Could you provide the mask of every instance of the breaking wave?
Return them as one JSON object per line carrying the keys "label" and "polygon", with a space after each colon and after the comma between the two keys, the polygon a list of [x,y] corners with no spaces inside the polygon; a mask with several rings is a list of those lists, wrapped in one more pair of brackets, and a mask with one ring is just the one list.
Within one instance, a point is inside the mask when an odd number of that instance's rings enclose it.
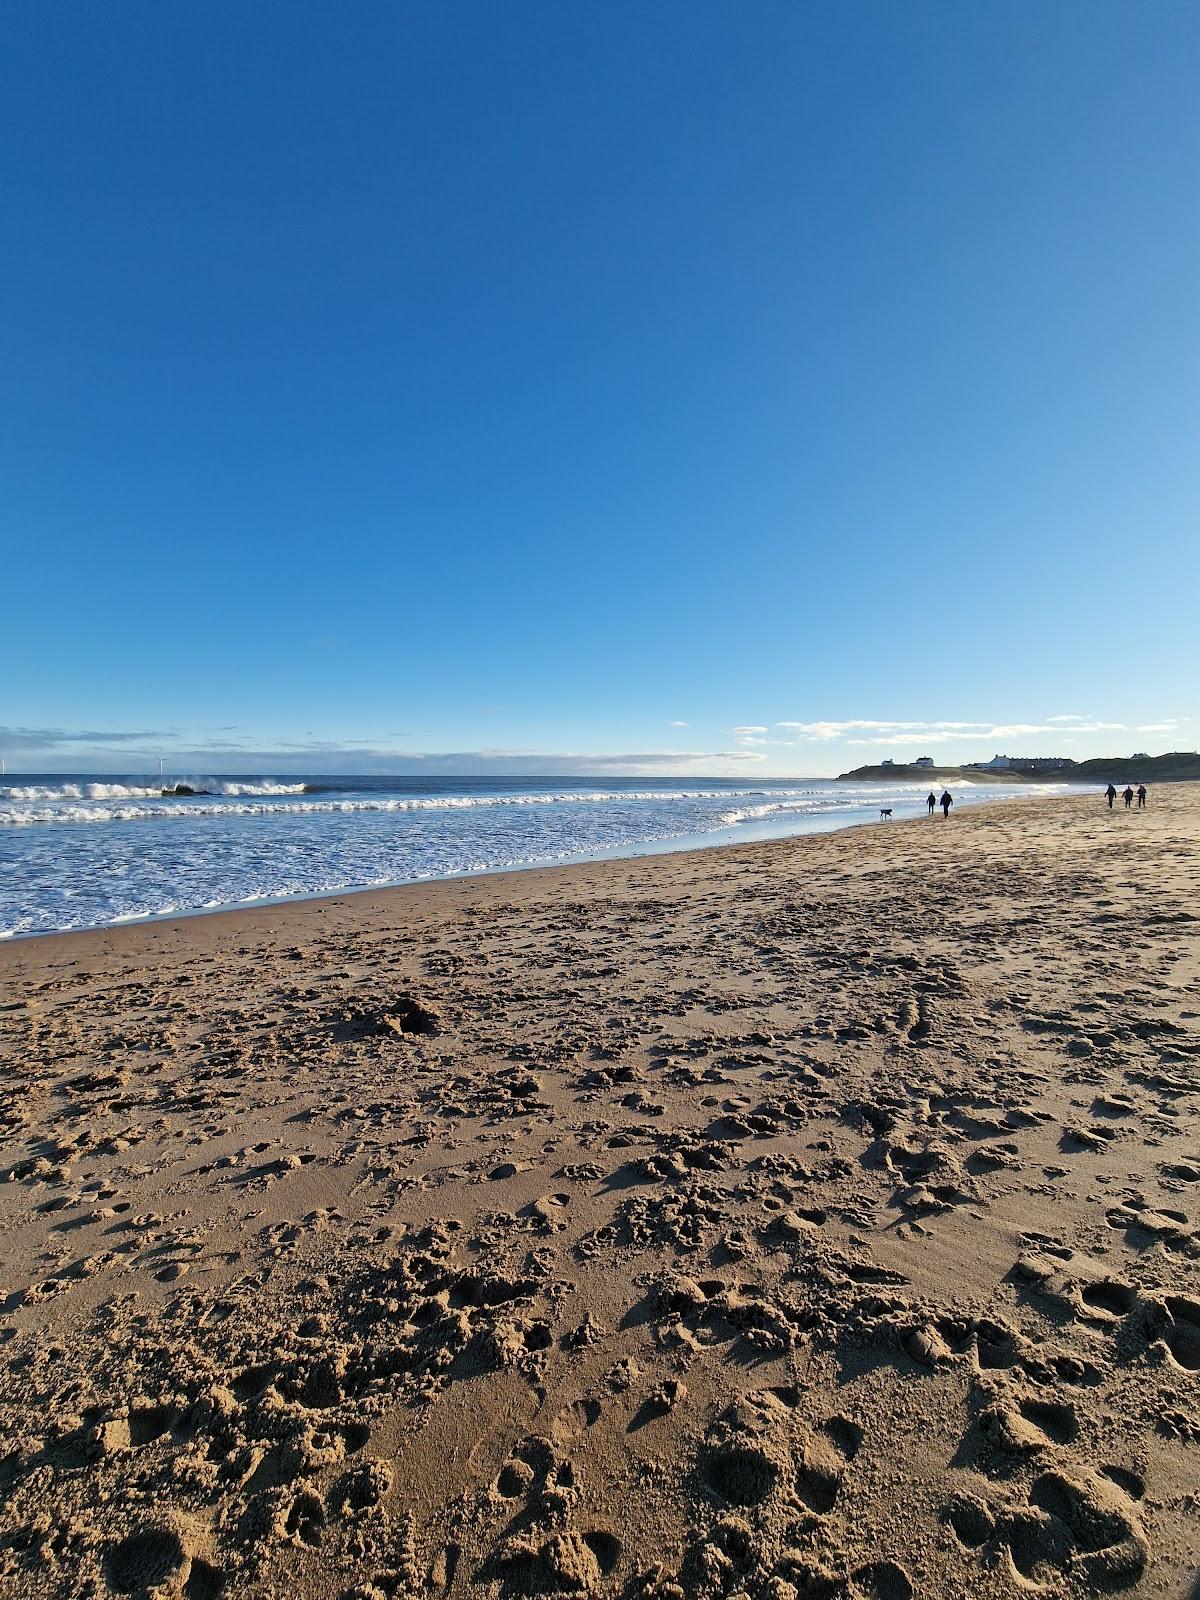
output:
{"label": "breaking wave", "polygon": [[245,784],[223,783],[218,790],[203,792],[202,780],[196,780],[194,797],[164,794],[161,790],[114,785],[66,785],[53,789],[31,787],[0,792],[15,802],[0,807],[0,826],[176,820],[201,817],[234,817],[473,810],[518,807],[670,803],[782,794],[794,796],[783,809],[801,809],[801,797],[814,795],[812,790],[755,789],[607,791],[422,796],[360,795],[331,799],[289,799],[314,792],[309,785],[273,783]]}
{"label": "breaking wave", "polygon": [[[303,783],[264,782],[258,783],[221,782],[218,793],[227,796],[272,796],[295,795],[316,792],[316,786]],[[200,784],[195,787],[206,787]]]}
{"label": "breaking wave", "polygon": [[120,800],[134,798],[158,797],[161,793],[160,787],[101,782],[89,783],[68,782],[58,785],[10,785],[0,787],[0,798],[17,803],[57,802],[75,800]]}

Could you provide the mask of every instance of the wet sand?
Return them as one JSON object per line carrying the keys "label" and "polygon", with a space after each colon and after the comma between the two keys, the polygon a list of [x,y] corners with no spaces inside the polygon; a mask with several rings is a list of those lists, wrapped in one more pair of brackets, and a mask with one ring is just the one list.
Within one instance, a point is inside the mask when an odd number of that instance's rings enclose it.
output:
{"label": "wet sand", "polygon": [[409,888],[1,945],[0,1594],[10,1596],[360,1597],[573,1595],[770,1600],[1097,1594],[1188,1596],[1200,1558],[1200,784],[1157,788],[1146,813],[1106,812],[1098,795],[1000,803],[954,816],[782,841]]}

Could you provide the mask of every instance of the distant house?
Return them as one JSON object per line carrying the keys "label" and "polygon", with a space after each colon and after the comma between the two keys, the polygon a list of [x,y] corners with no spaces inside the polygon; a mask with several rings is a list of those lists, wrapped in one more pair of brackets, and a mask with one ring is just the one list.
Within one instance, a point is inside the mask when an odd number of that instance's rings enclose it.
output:
{"label": "distant house", "polygon": [[970,764],[975,770],[1008,770],[1025,773],[1038,773],[1058,771],[1072,768],[1077,764],[1072,758],[1060,757],[1013,757],[997,754],[990,761]]}
{"label": "distant house", "polygon": [[928,756],[923,756],[916,759],[913,765],[920,768],[934,767],[934,759]]}
{"label": "distant house", "polygon": [[1037,773],[1058,771],[1072,768],[1077,764],[1074,759],[1062,757],[1019,757],[1010,759],[1009,766],[1014,770],[1026,773]]}

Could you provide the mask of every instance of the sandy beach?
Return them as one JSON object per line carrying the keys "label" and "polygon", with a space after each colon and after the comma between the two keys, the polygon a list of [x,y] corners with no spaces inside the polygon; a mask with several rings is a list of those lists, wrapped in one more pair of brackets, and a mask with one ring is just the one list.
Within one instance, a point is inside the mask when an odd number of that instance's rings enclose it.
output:
{"label": "sandy beach", "polygon": [[1106,811],[1099,795],[996,803],[965,814],[782,841],[401,889],[0,945],[2,1264],[0,1271],[0,1593],[5,1596],[382,1597],[814,1597],[1192,1595],[1200,1558],[1200,784],[1156,788],[1148,812]]}

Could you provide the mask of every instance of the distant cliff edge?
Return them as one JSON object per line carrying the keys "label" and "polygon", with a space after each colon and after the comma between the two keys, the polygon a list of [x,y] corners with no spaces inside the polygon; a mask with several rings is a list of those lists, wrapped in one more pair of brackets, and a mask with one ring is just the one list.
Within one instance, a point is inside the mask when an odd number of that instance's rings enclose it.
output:
{"label": "distant cliff edge", "polygon": [[1128,782],[1200,781],[1200,752],[1172,752],[1157,756],[1131,756],[1090,759],[1051,771],[1039,772],[959,766],[867,765],[839,775],[838,781],[946,783],[950,781],[977,783],[1111,782],[1122,785]]}
{"label": "distant cliff edge", "polygon": [[[951,766],[922,767],[914,765],[897,763],[890,766],[873,765],[865,766],[838,775],[838,780],[893,782],[925,781],[940,785],[953,780],[975,783],[1003,783],[1048,781],[1043,775],[997,770],[989,770]],[[1075,777],[1075,768],[1060,775],[1061,781]]]}

